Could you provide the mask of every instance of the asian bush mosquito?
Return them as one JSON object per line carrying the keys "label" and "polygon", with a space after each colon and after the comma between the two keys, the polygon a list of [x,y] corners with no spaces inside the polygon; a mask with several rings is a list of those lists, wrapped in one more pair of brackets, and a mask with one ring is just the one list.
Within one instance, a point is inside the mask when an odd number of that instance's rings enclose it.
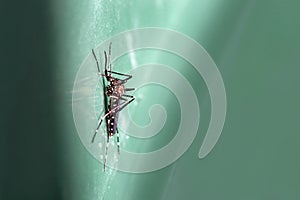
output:
{"label": "asian bush mosquito", "polygon": [[[118,122],[119,112],[123,109],[135,99],[135,97],[131,95],[125,94],[126,91],[131,91],[136,89],[134,88],[125,88],[124,84],[133,77],[130,75],[117,72],[111,70],[111,60],[110,62],[111,54],[111,48],[112,44],[110,41],[109,47],[109,51],[108,56],[105,50],[104,51],[105,62],[104,69],[104,74],[101,73],[99,63],[97,58],[93,49],[92,50],[93,55],[96,62],[98,72],[98,76],[102,78],[103,92],[103,97],[105,112],[101,118],[99,118],[99,121],[91,142],[93,143],[100,127],[100,126],[105,118],[106,121],[107,139],[105,151],[104,170],[105,171],[107,155],[108,149],[109,137],[117,135],[117,142],[118,154],[120,151],[120,147],[118,125],[117,127]],[[118,78],[111,75],[113,74],[118,75],[121,77],[125,77],[124,79]]]}

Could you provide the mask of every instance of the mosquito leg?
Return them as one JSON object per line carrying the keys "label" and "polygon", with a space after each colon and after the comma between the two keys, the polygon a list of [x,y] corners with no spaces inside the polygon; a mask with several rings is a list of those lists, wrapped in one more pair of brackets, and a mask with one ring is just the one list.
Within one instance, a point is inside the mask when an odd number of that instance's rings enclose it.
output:
{"label": "mosquito leg", "polygon": [[98,133],[98,131],[100,127],[100,126],[105,118],[112,112],[110,111],[108,112],[100,118],[100,120],[94,134],[91,142],[93,143],[97,133]]}
{"label": "mosquito leg", "polygon": [[132,77],[132,75],[121,73],[113,71],[108,71],[110,72],[114,74],[115,74],[128,77]]}
{"label": "mosquito leg", "polygon": [[107,64],[108,61],[106,60],[108,60],[106,51],[104,50],[105,63],[104,67],[105,65],[105,75],[108,81],[109,81],[108,78],[110,75],[108,75]]}
{"label": "mosquito leg", "polygon": [[120,112],[122,110],[129,104],[134,100],[136,99],[133,97],[131,98],[133,99],[128,100],[119,106],[115,108],[117,108],[117,112]]}
{"label": "mosquito leg", "polygon": [[[101,73],[98,60],[95,54],[94,49],[92,49],[92,53],[96,62],[98,73],[99,77],[100,75],[103,76],[108,77],[104,74],[101,74]],[[100,65],[101,63],[101,57],[100,59]]]}
{"label": "mosquito leg", "polygon": [[[122,103],[121,107],[116,111],[119,112],[129,104],[135,99],[133,96],[127,95],[126,96],[133,98],[129,100],[127,100],[123,105]],[[119,139],[120,139],[118,128],[116,129],[117,131],[117,142],[118,154],[120,154],[120,143]],[[123,99],[124,101],[124,98],[120,98]]]}
{"label": "mosquito leg", "polygon": [[91,142],[93,143],[97,133],[98,133],[99,128],[103,120],[104,119],[110,114],[114,112],[119,112],[123,109],[135,99],[132,95],[132,97],[130,96],[132,99],[128,100],[124,99],[125,98],[120,97],[120,99],[125,100],[126,100],[124,103],[112,109],[104,115],[102,116],[98,125],[94,134]]}
{"label": "mosquito leg", "polygon": [[94,134],[92,138],[91,143],[93,143],[98,132],[100,126],[103,120],[102,121],[102,117],[100,121],[101,122],[99,122]]}
{"label": "mosquito leg", "polygon": [[107,139],[105,151],[104,164],[104,169],[103,167],[104,171],[105,172],[106,167],[106,163],[108,155],[108,149],[109,141],[109,137],[108,135]]}
{"label": "mosquito leg", "polygon": [[[111,55],[111,50],[112,42],[110,42],[109,47],[108,61],[108,70],[111,71],[111,59],[110,61]],[[111,74],[110,73],[110,75],[111,75]]]}
{"label": "mosquito leg", "polygon": [[134,98],[134,96],[125,94],[121,95],[123,96],[133,98]]}
{"label": "mosquito leg", "polygon": [[131,91],[135,90],[135,88],[125,88],[125,91]]}
{"label": "mosquito leg", "polygon": [[123,83],[132,78],[132,75],[120,73],[119,72],[109,71],[111,73],[116,74],[121,76],[125,76],[128,78],[123,79],[122,82]]}
{"label": "mosquito leg", "polygon": [[99,75],[101,73],[100,70],[99,63],[94,51],[94,49],[92,49],[92,51],[94,58],[96,61],[96,63]]}
{"label": "mosquito leg", "polygon": [[[117,98],[124,100],[125,102],[119,105],[112,109],[106,114],[101,118],[105,117],[104,118],[108,115],[114,112],[119,112],[123,109],[135,99],[135,97],[131,96],[130,95],[131,99],[130,100],[120,97]],[[115,96],[110,96],[113,97]]]}
{"label": "mosquito leg", "polygon": [[118,154],[120,154],[120,146],[119,137],[120,139],[118,128],[116,128],[117,134],[117,146]]}
{"label": "mosquito leg", "polygon": [[[112,109],[101,117],[97,127],[94,134],[91,142],[93,143],[97,134],[99,130],[100,126],[105,118],[110,114],[113,112],[114,112],[121,106],[119,106],[115,107],[114,109]],[[109,139],[109,134],[107,136]],[[112,97],[114,97],[113,95]],[[124,100],[126,100],[125,98]]]}
{"label": "mosquito leg", "polygon": [[110,42],[109,47],[109,56],[111,56],[111,50],[112,42]]}

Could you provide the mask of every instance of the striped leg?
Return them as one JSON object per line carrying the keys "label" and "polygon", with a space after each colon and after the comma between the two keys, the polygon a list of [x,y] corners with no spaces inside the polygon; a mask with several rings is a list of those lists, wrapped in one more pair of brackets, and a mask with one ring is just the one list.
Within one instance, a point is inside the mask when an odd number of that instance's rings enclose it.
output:
{"label": "striped leg", "polygon": [[118,154],[120,154],[120,143],[119,139],[120,137],[119,133],[118,128],[116,128],[117,134],[117,146]]}

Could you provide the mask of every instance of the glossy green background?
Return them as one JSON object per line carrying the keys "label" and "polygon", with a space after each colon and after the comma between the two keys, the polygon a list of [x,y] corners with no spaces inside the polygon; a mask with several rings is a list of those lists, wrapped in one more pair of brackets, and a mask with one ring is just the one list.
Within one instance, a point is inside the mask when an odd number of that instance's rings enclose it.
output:
{"label": "glossy green background", "polygon": [[[2,84],[8,93],[5,102],[6,107],[3,111],[4,127],[1,142],[1,162],[2,168],[0,198],[5,199],[39,199],[122,199],[127,200],[146,199],[240,199],[244,200],[257,199],[284,199],[295,200],[300,198],[299,125],[299,76],[300,28],[298,11],[300,4],[297,0],[241,1],[236,0],[176,1],[103,1],[57,0],[47,4],[32,2],[33,7],[20,6],[19,17],[11,18],[16,25],[27,24],[31,27],[15,28],[16,34],[4,33],[12,42],[5,41],[4,52],[11,56],[2,61],[1,67],[11,66],[8,75],[13,77],[14,82],[10,84],[8,77]],[[197,156],[205,128],[200,131],[191,147],[177,162],[161,170],[145,174],[130,174],[114,171],[102,172],[102,164],[97,161],[85,150],[78,137],[72,117],[71,102],[73,82],[80,65],[91,49],[110,37],[122,31],[144,27],[160,27],[172,29],[183,33],[198,41],[212,57],[220,70],[226,87],[228,105],[226,121],[221,138],[211,153],[204,160],[199,160]],[[206,127],[209,119],[209,97],[199,95],[202,119]],[[21,62],[13,56],[16,49],[20,50],[17,55],[26,62]],[[25,119],[15,126],[15,115]],[[14,66],[19,66],[15,77]],[[37,139],[41,133],[44,139]],[[21,15],[24,9],[29,11]],[[18,136],[11,136],[17,132]]]}

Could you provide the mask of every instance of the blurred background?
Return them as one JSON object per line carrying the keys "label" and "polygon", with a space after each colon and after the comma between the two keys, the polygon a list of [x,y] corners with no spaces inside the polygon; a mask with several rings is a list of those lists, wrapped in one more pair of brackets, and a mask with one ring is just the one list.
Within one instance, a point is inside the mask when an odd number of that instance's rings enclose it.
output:
{"label": "blurred background", "polygon": [[[300,150],[299,119],[300,107],[299,80],[300,46],[299,1],[293,0],[283,1],[279,0],[267,1],[249,0],[243,1],[233,0],[223,1],[219,0],[147,1],[95,0],[91,1],[69,0],[40,1],[36,0],[20,1],[1,0],[0,5],[1,92],[0,149],[0,200],[28,199],[68,199],[72,200],[97,199],[122,199],[126,200],[147,199],[208,199],[215,200],[220,199],[267,200],[282,199],[295,200],[300,198],[299,168],[300,162],[298,154]],[[154,172],[142,174],[133,174],[111,171],[103,174],[102,165],[88,153],[81,143],[74,125],[72,113],[72,89],[76,74],[81,64],[90,51],[105,40],[123,31],[144,27],[162,27],[182,32],[197,41],[206,49],[217,65],[224,80],[227,96],[227,116],[222,135],[214,149],[205,159],[199,160],[197,155],[205,130],[199,131],[196,140],[184,155],[176,162],[165,168]],[[201,100],[201,119],[206,127],[210,116],[209,105],[209,96],[199,95]]]}

